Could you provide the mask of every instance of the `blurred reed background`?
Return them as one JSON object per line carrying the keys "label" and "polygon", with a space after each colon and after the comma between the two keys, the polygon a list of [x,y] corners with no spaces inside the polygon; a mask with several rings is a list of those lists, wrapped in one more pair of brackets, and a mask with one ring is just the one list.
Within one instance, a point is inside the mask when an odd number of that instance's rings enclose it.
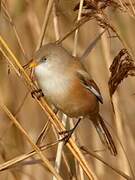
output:
{"label": "blurred reed background", "polygon": [[[135,92],[134,77],[125,78],[117,88],[112,98],[115,112],[114,114],[109,93],[108,83],[110,75],[109,68],[114,59],[122,48],[126,48],[132,54],[132,58],[134,58],[135,43],[134,39],[135,19],[135,10],[133,0],[121,0],[117,1],[109,0],[86,0],[85,4],[88,8],[83,7],[82,14],[82,18],[90,16],[92,11],[97,13],[97,4],[99,9],[99,15],[103,15],[108,18],[108,22],[112,25],[124,43],[123,46],[118,37],[110,37],[115,35],[114,31],[109,30],[110,33],[105,33],[84,62],[86,68],[100,88],[105,103],[100,108],[100,112],[107,123],[108,127],[114,138],[118,151],[118,157],[111,156],[109,152],[105,150],[101,143],[99,138],[90,122],[86,120],[82,120],[75,133],[76,139],[78,146],[84,146],[88,150],[100,156],[104,161],[113,166],[115,170],[119,170],[128,175],[130,177],[125,178],[91,155],[83,151],[84,155],[92,170],[99,180],[120,180],[130,178],[135,179],[133,173],[135,169],[135,133],[134,129],[135,125],[135,110],[134,106],[135,96]],[[22,65],[26,64],[30,60],[36,49],[39,39],[48,2],[47,0],[34,1],[28,0],[2,0],[0,10],[0,34],[5,40],[12,51],[19,60]],[[8,63],[5,57],[0,52],[0,101],[6,105],[22,126],[32,138],[35,143],[43,127],[47,121],[47,117],[43,111],[32,97],[21,78],[18,77],[12,67]],[[82,1],[72,0],[56,0],[51,11],[43,43],[53,42],[60,37],[63,37],[74,26],[77,21],[79,5]],[[1,109],[0,114],[0,162],[1,164],[11,159],[33,150],[20,131],[9,119]],[[31,161],[31,164],[19,164],[7,170],[0,172],[0,180],[34,180],[38,179],[43,180],[48,179],[52,179],[52,174],[42,166],[40,162]],[[77,56],[81,55],[89,44],[102,30],[103,24],[94,17],[86,23],[82,25],[79,29],[77,45]],[[64,147],[64,153],[60,167],[60,175],[65,180],[72,179],[83,180],[88,179],[69,151]],[[57,145],[43,152],[44,154],[54,166],[57,149]],[[74,48],[74,33],[61,43],[68,51],[72,53]],[[48,132],[46,137],[42,144],[50,143],[57,141],[52,126]],[[20,47],[14,31],[15,26],[24,51],[24,54]],[[108,7],[100,9],[102,4]]]}

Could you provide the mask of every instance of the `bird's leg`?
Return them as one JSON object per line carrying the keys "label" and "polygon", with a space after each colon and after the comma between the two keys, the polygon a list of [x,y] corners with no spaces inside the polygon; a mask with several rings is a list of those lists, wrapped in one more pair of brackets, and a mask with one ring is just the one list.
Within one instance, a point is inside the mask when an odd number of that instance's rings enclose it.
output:
{"label": "bird's leg", "polygon": [[61,139],[60,140],[60,141],[64,141],[65,143],[66,144],[70,138],[77,127],[80,122],[82,118],[79,118],[77,122],[73,128],[72,129],[60,132],[59,133],[60,135],[64,135],[65,136]]}
{"label": "bird's leg", "polygon": [[34,99],[35,97],[35,95],[37,99],[39,99],[44,96],[44,95],[41,89],[37,89],[39,90],[33,90],[31,93],[31,95]]}

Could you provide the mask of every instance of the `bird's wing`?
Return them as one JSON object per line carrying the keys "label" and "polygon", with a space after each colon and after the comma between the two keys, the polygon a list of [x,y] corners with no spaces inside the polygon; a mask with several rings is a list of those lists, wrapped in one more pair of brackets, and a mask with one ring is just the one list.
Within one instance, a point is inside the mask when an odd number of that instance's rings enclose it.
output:
{"label": "bird's wing", "polygon": [[99,101],[103,104],[103,98],[102,97],[99,89],[95,82],[91,79],[90,79],[89,75],[86,71],[82,70],[79,70],[77,73],[78,76],[83,86],[95,95]]}

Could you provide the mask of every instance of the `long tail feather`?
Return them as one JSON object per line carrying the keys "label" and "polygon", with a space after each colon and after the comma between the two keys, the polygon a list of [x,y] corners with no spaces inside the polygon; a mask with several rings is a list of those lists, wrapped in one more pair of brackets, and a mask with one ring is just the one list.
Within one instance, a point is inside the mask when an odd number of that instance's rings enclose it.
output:
{"label": "long tail feather", "polygon": [[96,120],[95,119],[93,120],[92,121],[102,142],[105,146],[106,147],[110,150],[111,154],[115,156],[117,155],[117,150],[111,135],[108,130],[101,116],[99,114]]}

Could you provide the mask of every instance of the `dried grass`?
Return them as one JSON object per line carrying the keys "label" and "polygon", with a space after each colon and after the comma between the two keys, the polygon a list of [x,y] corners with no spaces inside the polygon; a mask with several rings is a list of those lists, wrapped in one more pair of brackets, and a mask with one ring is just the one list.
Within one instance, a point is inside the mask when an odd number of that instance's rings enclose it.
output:
{"label": "dried grass", "polygon": [[[113,52],[113,59],[111,62],[112,56],[110,53],[109,43],[107,41],[107,33],[104,36],[101,41],[105,62],[102,64],[106,70],[102,73],[106,72],[109,83],[108,83],[110,95],[113,107],[113,113],[109,112],[109,116],[113,115],[114,120],[113,123],[116,131],[122,142],[125,152],[120,154],[118,158],[115,162],[115,167],[113,164],[114,160],[104,154],[102,158],[95,153],[91,152],[87,147],[82,146],[79,148],[75,142],[71,138],[67,144],[68,149],[73,158],[69,157],[69,153],[67,153],[67,149],[57,140],[58,132],[64,131],[65,129],[63,125],[52,110],[43,98],[39,100],[35,97],[38,106],[42,108],[45,114],[48,119],[47,122],[42,124],[43,128],[40,132],[36,143],[31,139],[30,132],[24,130],[24,126],[16,120],[22,118],[22,123],[27,117],[27,112],[20,113],[21,109],[27,106],[26,100],[27,102],[28,93],[39,88],[28,75],[21,64],[22,60],[20,54],[18,53],[19,60],[11,49],[13,49],[9,40],[8,30],[5,30],[6,42],[4,39],[4,33],[1,34],[0,39],[0,50],[1,52],[0,57],[2,57],[9,66],[11,70],[9,76],[12,76],[12,72],[15,72],[20,82],[25,85],[26,89],[28,89],[18,107],[16,112],[14,113],[7,108],[6,101],[4,103],[0,102],[1,109],[7,114],[12,121],[7,131],[15,124],[19,130],[29,142],[33,148],[32,152],[28,150],[24,153],[21,152],[21,156],[17,154],[15,158],[11,157],[11,160],[7,160],[6,156],[7,152],[4,150],[1,156],[5,162],[1,162],[0,171],[9,170],[14,169],[15,173],[12,173],[12,179],[20,179],[16,175],[16,168],[20,166],[26,166],[27,162],[25,160],[36,155],[38,155],[40,159],[36,160],[32,159],[30,163],[31,168],[34,169],[34,163],[42,163],[57,179],[64,179],[69,177],[64,173],[65,168],[70,177],[69,179],[74,178],[82,180],[86,179],[86,174],[89,179],[98,179],[98,175],[101,179],[108,179],[107,173],[109,175],[109,179],[119,179],[120,176],[126,179],[134,179],[134,174],[132,171],[131,175],[127,175],[135,166],[133,162],[130,162],[132,160],[130,153],[134,152],[134,146],[125,149],[123,142],[125,142],[124,129],[123,118],[128,111],[122,114],[121,110],[124,106],[122,103],[120,107],[121,93],[118,93],[118,87],[120,88],[123,84],[123,80],[129,76],[135,76],[135,71],[134,56],[126,40],[122,37],[119,29],[116,25],[115,21],[111,21],[110,14],[119,12],[119,14],[124,14],[128,17],[132,17],[134,21],[135,13],[135,3],[131,0],[124,1],[106,0],[85,0],[75,1],[73,5],[72,2],[65,2],[68,10],[68,4],[72,12],[76,13],[76,17],[72,17],[71,29],[64,27],[63,19],[65,18],[68,23],[70,22],[64,12],[62,5],[62,1],[55,0],[55,4],[53,0],[45,1],[45,7],[46,11],[41,7],[43,3],[35,2],[31,7],[31,2],[25,2],[28,6],[25,12],[26,5],[24,5],[23,22],[25,18],[27,22],[27,29],[30,28],[30,31],[34,36],[40,34],[36,49],[40,48],[44,39],[55,38],[57,43],[62,43],[65,45],[68,40],[71,41],[73,32],[75,32],[73,50],[73,55],[76,57],[79,48],[79,44],[85,40],[85,34],[80,34],[83,28],[89,35],[89,31],[86,27],[89,21],[94,22],[98,25],[98,29],[103,28],[108,34],[111,42],[115,39],[119,42],[120,48],[115,48],[115,52]],[[6,20],[7,25],[9,23],[18,44],[18,50],[28,63],[28,57],[24,49],[25,45],[24,43],[29,44],[27,35],[24,35],[24,31],[22,27],[22,34],[17,28],[21,25],[16,24],[16,15],[11,16],[10,13],[12,13],[14,8],[11,2],[6,1],[2,1],[0,13],[3,13],[2,19]],[[49,161],[49,158],[40,151],[51,150],[54,145],[58,153],[54,167]],[[95,160],[87,158],[86,154],[98,159],[113,171],[117,172],[118,178],[109,171],[108,172],[99,164]],[[48,139],[49,130],[52,125],[55,130],[51,131],[55,134],[55,141],[47,143],[42,146],[41,144]],[[54,37],[53,36],[53,32],[50,36],[51,24],[51,10],[53,13],[53,17]],[[0,78],[1,84],[7,84],[2,76]],[[91,47],[91,50],[96,43],[99,37],[100,40],[101,36],[100,34]],[[128,135],[130,140],[135,141],[132,136],[130,132]],[[124,163],[123,170],[120,170],[121,161]],[[124,157],[124,153],[126,153],[129,163]],[[128,122],[127,126],[131,128],[131,122]],[[4,145],[4,136],[0,139]],[[36,5],[40,5],[40,9],[36,9]],[[9,102],[13,98],[11,93],[10,96]],[[80,139],[80,133],[79,136],[77,134],[77,139]],[[41,19],[41,11],[44,15]],[[86,140],[86,146],[90,143]],[[44,175],[48,175],[48,171],[46,171]],[[42,24],[42,28],[40,31],[40,24]],[[93,167],[95,162],[97,168]],[[29,46],[27,46],[29,53],[30,49]],[[81,142],[77,140],[77,143],[82,144]],[[109,66],[111,74],[109,76]],[[28,179],[33,179],[30,175]],[[20,38],[20,33],[23,37],[24,38]],[[29,109],[31,108],[31,104],[29,104]],[[55,167],[57,162],[59,166]],[[133,114],[135,110],[132,108]],[[47,176],[43,175],[43,179]],[[36,48],[30,45],[33,49]],[[54,158],[56,153],[53,153]],[[100,176],[100,173],[105,175]],[[24,22],[22,26],[26,25]],[[91,135],[91,142],[93,139]],[[31,35],[29,32],[29,38]],[[96,139],[94,135],[94,141]],[[131,119],[130,115],[128,118]],[[87,134],[84,129],[85,134]],[[118,148],[120,150],[119,145]]]}

